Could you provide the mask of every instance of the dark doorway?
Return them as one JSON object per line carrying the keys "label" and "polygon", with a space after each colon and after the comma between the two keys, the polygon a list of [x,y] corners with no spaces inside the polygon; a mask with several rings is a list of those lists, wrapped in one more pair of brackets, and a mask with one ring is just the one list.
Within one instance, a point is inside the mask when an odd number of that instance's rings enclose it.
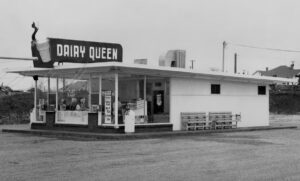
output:
{"label": "dark doorway", "polygon": [[164,92],[163,90],[159,90],[157,91],[153,91],[153,102],[154,114],[156,114],[163,113],[164,111]]}

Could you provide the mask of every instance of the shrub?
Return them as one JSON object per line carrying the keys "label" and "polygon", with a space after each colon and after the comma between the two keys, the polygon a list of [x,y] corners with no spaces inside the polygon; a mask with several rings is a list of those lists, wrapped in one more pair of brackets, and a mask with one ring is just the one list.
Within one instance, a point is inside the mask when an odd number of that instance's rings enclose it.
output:
{"label": "shrub", "polygon": [[19,93],[13,95],[5,96],[0,98],[0,114],[2,118],[0,122],[5,123],[13,124],[14,123],[25,123],[29,122],[29,117],[31,109],[34,107],[33,93]]}

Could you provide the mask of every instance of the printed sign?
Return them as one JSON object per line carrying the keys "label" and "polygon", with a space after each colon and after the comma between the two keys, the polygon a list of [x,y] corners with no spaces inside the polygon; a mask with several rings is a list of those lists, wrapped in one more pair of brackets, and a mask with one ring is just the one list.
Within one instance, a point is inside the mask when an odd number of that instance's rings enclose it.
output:
{"label": "printed sign", "polygon": [[111,115],[111,96],[105,96],[105,115]]}
{"label": "printed sign", "polygon": [[123,50],[121,44],[109,43],[94,42],[84,41],[72,40],[52,38],[48,38],[47,42],[33,44],[31,48],[32,56],[39,58],[37,61],[33,61],[34,67],[53,68],[54,62],[60,62],[81,63],[85,63],[108,62],[122,62]]}
{"label": "printed sign", "polygon": [[122,62],[122,56],[123,52],[121,44],[108,43],[94,42],[85,41],[71,40],[63,39],[49,38],[51,54],[51,58],[57,62],[62,62],[83,63],[106,62],[114,61],[117,62]]}
{"label": "printed sign", "polygon": [[109,124],[113,123],[112,122],[111,113],[112,113],[111,104],[112,100],[111,99],[111,91],[104,91],[104,96],[105,94],[104,101],[104,105],[105,111],[104,109],[105,118],[104,123]]}

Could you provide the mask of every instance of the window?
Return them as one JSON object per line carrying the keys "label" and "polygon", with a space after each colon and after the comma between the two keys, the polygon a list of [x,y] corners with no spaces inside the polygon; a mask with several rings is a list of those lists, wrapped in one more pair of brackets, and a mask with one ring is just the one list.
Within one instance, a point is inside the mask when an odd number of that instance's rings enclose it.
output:
{"label": "window", "polygon": [[258,86],[258,95],[266,95],[266,86]]}
{"label": "window", "polygon": [[220,94],[220,84],[211,84],[211,94]]}
{"label": "window", "polygon": [[160,82],[155,82],[155,87],[161,87],[162,85],[162,83]]}

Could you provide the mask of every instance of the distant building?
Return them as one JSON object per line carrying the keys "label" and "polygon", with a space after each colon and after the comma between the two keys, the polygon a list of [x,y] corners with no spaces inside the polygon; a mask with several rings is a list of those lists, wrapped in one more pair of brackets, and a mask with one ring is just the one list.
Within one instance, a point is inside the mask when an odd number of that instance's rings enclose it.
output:
{"label": "distant building", "polygon": [[12,95],[17,94],[23,93],[23,91],[17,90],[12,90],[10,87],[1,85],[0,88],[0,98],[3,97]]}
{"label": "distant building", "polygon": [[145,64],[146,66],[147,62],[147,59],[135,59],[134,62],[136,64]]}
{"label": "distant building", "polygon": [[0,88],[0,97],[2,97],[6,96],[11,95],[11,93],[14,91],[12,89],[6,86],[1,85]]}
{"label": "distant building", "polygon": [[186,51],[184,50],[169,50],[166,54],[165,56],[161,56],[159,60],[159,65],[162,66],[176,67],[185,68]]}
{"label": "distant building", "polygon": [[261,70],[255,72],[253,75],[269,76],[272,77],[280,77],[284,78],[297,79],[297,78],[300,73],[300,69],[294,69],[294,64],[289,65],[291,66],[284,66],[286,65],[279,66],[275,68],[270,70],[267,67],[265,71],[261,71]]}

